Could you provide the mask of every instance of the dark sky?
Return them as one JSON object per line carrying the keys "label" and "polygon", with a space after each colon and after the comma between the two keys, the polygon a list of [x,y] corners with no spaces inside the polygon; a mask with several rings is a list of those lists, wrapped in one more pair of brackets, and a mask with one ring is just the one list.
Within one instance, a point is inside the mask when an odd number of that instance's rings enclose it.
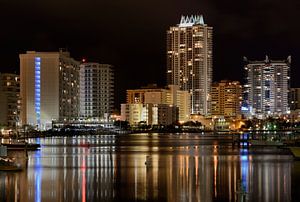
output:
{"label": "dark sky", "polygon": [[0,34],[0,72],[19,72],[18,54],[27,50],[46,51],[55,51],[62,47],[67,47],[73,57],[79,60],[84,57],[91,61],[113,64],[116,70],[116,106],[125,101],[125,90],[129,88],[135,88],[148,83],[157,83],[165,86],[165,78],[166,64],[165,60],[166,32],[169,26],[178,24],[182,15],[203,14],[205,23],[214,27],[214,82],[223,79],[242,80],[242,57],[246,56],[250,59],[263,59],[267,53],[271,59],[285,59],[288,55],[292,55],[292,87],[300,87],[299,71],[300,59],[300,0],[294,0],[168,0],[42,0],[0,0],[0,21],[1,25]]}

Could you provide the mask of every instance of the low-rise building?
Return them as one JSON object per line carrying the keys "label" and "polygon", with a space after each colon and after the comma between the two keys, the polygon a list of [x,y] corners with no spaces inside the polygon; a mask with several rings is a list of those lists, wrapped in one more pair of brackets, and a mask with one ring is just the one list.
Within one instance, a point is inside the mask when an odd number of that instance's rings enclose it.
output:
{"label": "low-rise building", "polygon": [[242,91],[242,86],[238,81],[234,81],[222,80],[221,82],[217,82],[212,85],[211,104],[211,108],[212,116],[216,116],[228,118],[240,118],[241,116]]}
{"label": "low-rise building", "polygon": [[[190,113],[190,95],[188,91],[183,91],[179,89],[179,86],[174,85],[170,85],[166,88],[159,88],[155,85],[151,85],[140,89],[128,90],[127,91],[127,104],[156,104],[161,106],[165,105],[168,106],[177,107],[178,109],[178,117],[177,121],[181,122],[182,123],[188,121],[189,121]],[[126,116],[123,116],[123,120],[124,118]]]}
{"label": "low-rise building", "polygon": [[128,121],[130,125],[137,125],[141,124],[152,125],[170,125],[177,121],[178,119],[178,108],[174,106],[165,104],[142,104],[138,103],[140,104],[122,104],[121,107],[121,119],[124,121]]}

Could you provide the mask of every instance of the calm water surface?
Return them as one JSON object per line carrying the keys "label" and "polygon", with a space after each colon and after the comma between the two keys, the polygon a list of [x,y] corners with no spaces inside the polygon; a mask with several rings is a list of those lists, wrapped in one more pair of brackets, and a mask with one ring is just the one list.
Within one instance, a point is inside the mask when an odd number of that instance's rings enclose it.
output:
{"label": "calm water surface", "polygon": [[225,136],[217,138],[194,134],[134,134],[136,135],[118,136],[57,137],[33,140],[40,142],[43,147],[38,151],[29,152],[29,158],[27,164],[24,158],[24,152],[9,152],[10,156],[15,156],[18,162],[27,167],[24,171],[16,173],[10,172],[0,172],[0,201],[86,201],[205,201],[300,201],[300,165],[285,149],[269,148],[259,148],[251,149],[233,148]]}

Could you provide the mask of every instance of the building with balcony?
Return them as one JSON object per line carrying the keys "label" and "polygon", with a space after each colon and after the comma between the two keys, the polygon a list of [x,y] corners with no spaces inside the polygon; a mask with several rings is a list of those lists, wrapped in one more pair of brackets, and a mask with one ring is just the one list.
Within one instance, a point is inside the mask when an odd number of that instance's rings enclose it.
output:
{"label": "building with balcony", "polygon": [[22,102],[21,109],[20,118],[22,125],[27,124],[36,127],[37,129],[44,130],[52,127],[52,121],[65,121],[78,119],[79,113],[79,62],[70,57],[70,53],[62,50],[57,51],[59,52],[42,52],[28,51],[24,54],[19,54],[20,62],[20,94]]}
{"label": "building with balcony", "polygon": [[[164,88],[159,88],[156,86],[148,86],[140,89],[128,90],[127,91],[127,104],[148,104],[165,105],[175,107],[179,108],[178,109],[178,117],[177,121],[184,123],[185,122],[189,120],[190,116],[190,95],[188,91],[183,91],[179,89],[179,86],[173,85],[169,85],[168,87]],[[123,113],[125,113],[124,110]],[[123,118],[124,120],[124,115]]]}
{"label": "building with balcony", "polygon": [[107,64],[91,63],[84,63],[80,65],[80,117],[84,119],[91,119],[95,121],[108,121],[109,116],[112,114],[114,106],[114,73],[112,65]]}
{"label": "building with balcony", "polygon": [[1,110],[0,117],[0,125],[5,126],[9,128],[14,129],[18,126],[19,122],[20,108],[21,103],[20,96],[20,79],[19,75],[15,74],[7,73],[0,73],[0,112]]}
{"label": "building with balcony", "polygon": [[211,98],[211,110],[212,116],[215,116],[229,118],[241,118],[241,114],[242,92],[242,86],[238,81],[234,81],[222,80],[222,81],[214,83],[213,83],[212,87]]}
{"label": "building with balcony", "polygon": [[244,57],[245,64],[244,68],[246,73],[246,79],[245,90],[244,94],[249,110],[249,116],[255,116],[259,118],[263,118],[269,116],[278,116],[285,115],[290,113],[289,99],[290,85],[290,77],[291,55],[285,60],[271,60],[267,55],[264,61],[251,61]]}
{"label": "building with balcony", "polygon": [[212,79],[213,55],[213,28],[204,23],[203,16],[201,15],[197,15],[195,16],[182,16],[180,23],[175,26],[171,26],[167,32],[167,81],[168,85],[178,85],[181,90],[188,91],[191,96],[190,103],[191,113],[194,114],[210,115],[210,99]]}
{"label": "building with balcony", "polygon": [[141,124],[152,125],[170,125],[174,123],[178,120],[178,108],[175,106],[164,104],[143,104],[139,103],[137,104],[121,104],[121,119],[129,122],[129,124],[133,126]]}

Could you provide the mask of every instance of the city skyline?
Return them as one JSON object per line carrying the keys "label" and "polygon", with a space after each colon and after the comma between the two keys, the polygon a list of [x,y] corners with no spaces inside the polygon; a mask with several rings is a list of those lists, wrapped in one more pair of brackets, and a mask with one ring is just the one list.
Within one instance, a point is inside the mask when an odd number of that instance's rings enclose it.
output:
{"label": "city skyline", "polygon": [[143,0],[102,1],[90,0],[51,0],[35,1],[0,0],[0,20],[1,26],[0,39],[0,177],[0,201],[204,201],[300,201],[300,78],[300,51],[299,0],[243,0],[220,1],[216,0]]}
{"label": "city skyline", "polygon": [[[244,2],[234,1],[228,2],[204,1],[199,2],[190,0],[184,3],[177,1],[172,1],[172,7],[169,1],[160,2],[156,1],[143,2],[143,5],[134,1],[124,1],[117,3],[101,2],[77,1],[69,4],[64,1],[59,4],[55,2],[45,1],[41,5],[33,1],[21,2],[1,2],[0,4],[3,9],[0,17],[11,16],[9,20],[3,22],[4,32],[0,33],[1,38],[7,39],[0,43],[2,59],[1,72],[18,72],[18,54],[23,53],[28,50],[43,51],[55,51],[62,47],[68,49],[76,60],[86,58],[88,62],[95,62],[106,63],[114,65],[116,70],[116,106],[125,101],[125,89],[136,88],[151,83],[157,83],[161,86],[166,85],[165,77],[166,65],[166,32],[169,26],[176,24],[180,19],[180,15],[188,15],[203,14],[205,22],[214,28],[214,42],[213,81],[219,81],[223,79],[238,80],[243,82],[243,56],[253,59],[262,59],[267,55],[274,59],[278,59],[290,54],[293,58],[291,69],[292,76],[300,73],[297,67],[300,63],[298,57],[300,52],[298,36],[300,31],[294,24],[296,23],[298,2],[290,0],[283,4],[277,1]],[[292,78],[291,83],[292,87],[300,86],[300,82]],[[130,72],[141,71],[139,78]],[[152,15],[153,9],[158,14]],[[111,8],[116,12],[108,12]],[[80,11],[81,15],[77,15]]]}

